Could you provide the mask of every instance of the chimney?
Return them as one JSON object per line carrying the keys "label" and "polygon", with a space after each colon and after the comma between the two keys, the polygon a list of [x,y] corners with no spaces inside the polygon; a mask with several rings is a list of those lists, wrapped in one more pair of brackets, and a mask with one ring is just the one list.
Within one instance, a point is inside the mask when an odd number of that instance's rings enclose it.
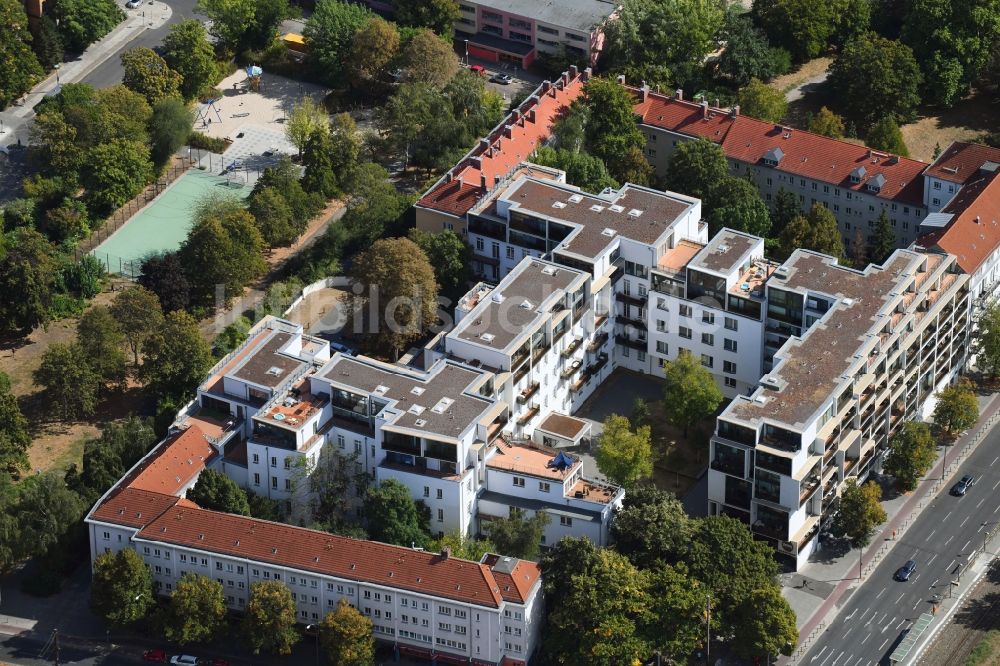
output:
{"label": "chimney", "polygon": [[449,559],[451,555],[451,548],[447,546],[442,548],[440,554],[440,558],[445,560]]}
{"label": "chimney", "polygon": [[974,220],[975,224],[977,224],[977,225],[981,224],[981,216],[977,215]]}
{"label": "chimney", "polygon": [[488,180],[486,175],[485,174],[481,174],[480,183],[480,187],[485,190],[489,189],[488,188]]}
{"label": "chimney", "polygon": [[709,113],[709,105],[707,99],[703,99],[700,103],[701,109],[702,107],[703,118],[707,120]]}
{"label": "chimney", "polygon": [[512,139],[512,126],[510,125],[505,125],[504,128],[503,133],[504,137],[508,139]]}
{"label": "chimney", "polygon": [[491,145],[489,139],[485,138],[480,138],[479,144],[480,152],[485,153],[489,150]]}
{"label": "chimney", "polygon": [[446,175],[445,178],[445,182],[450,184],[453,180],[453,174],[450,170]]}
{"label": "chimney", "polygon": [[737,105],[733,105],[731,109],[730,114],[733,118],[739,116],[740,111],[740,107],[737,103]]}
{"label": "chimney", "polygon": [[546,93],[551,89],[552,85],[551,81],[546,80],[541,83],[542,94]]}
{"label": "chimney", "polygon": [[626,80],[625,75],[619,75],[615,78],[620,85],[624,85]]}
{"label": "chimney", "polygon": [[715,98],[714,101],[714,108],[719,108],[720,106],[720,102],[719,98]]}
{"label": "chimney", "polygon": [[533,105],[528,111],[526,118],[528,122],[533,123],[535,122],[536,114],[536,110]]}
{"label": "chimney", "polygon": [[519,109],[514,109],[511,114],[512,116],[512,120],[514,123],[518,123],[520,121],[521,117],[521,113]]}
{"label": "chimney", "polygon": [[583,74],[583,81],[586,82],[592,77],[593,72],[591,67],[588,67],[584,69]]}
{"label": "chimney", "polygon": [[568,69],[569,73],[571,79],[576,79],[579,74],[579,70],[576,64],[571,64]]}
{"label": "chimney", "polygon": [[567,71],[562,74],[562,80],[564,85],[568,85],[571,79],[569,72]]}
{"label": "chimney", "polygon": [[649,95],[650,89],[649,85],[643,80],[640,90],[640,102],[646,102]]}
{"label": "chimney", "polygon": [[675,99],[679,101],[683,101],[683,89],[678,87],[675,91]]}

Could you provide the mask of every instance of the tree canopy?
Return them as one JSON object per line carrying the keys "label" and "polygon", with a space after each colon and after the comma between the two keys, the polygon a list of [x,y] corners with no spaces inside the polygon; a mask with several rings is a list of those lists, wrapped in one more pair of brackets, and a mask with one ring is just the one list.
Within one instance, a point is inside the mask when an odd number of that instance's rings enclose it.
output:
{"label": "tree canopy", "polygon": [[825,136],[836,138],[844,138],[845,130],[843,119],[825,106],[822,106],[819,111],[810,118],[808,125],[809,131]]}
{"label": "tree canopy", "polygon": [[621,182],[630,182],[641,185],[647,184],[652,176],[652,169],[644,157],[645,139],[636,123],[632,97],[626,89],[612,79],[596,78],[589,81],[584,91],[583,104],[586,110],[586,150],[603,161],[612,177]]}
{"label": "tree canopy", "polygon": [[513,509],[509,517],[490,520],[486,529],[490,541],[498,553],[507,556],[533,560],[537,559],[544,530],[551,520],[548,514],[543,510],[537,511],[529,518],[521,509]]}
{"label": "tree canopy", "polygon": [[751,117],[775,123],[780,123],[787,112],[788,106],[784,93],[769,86],[758,79],[754,78],[739,91],[738,98],[741,113]]}
{"label": "tree canopy", "polygon": [[140,374],[144,382],[158,399],[170,399],[181,405],[192,394],[214,363],[209,345],[201,336],[196,320],[184,311],[175,311],[166,315],[162,328],[149,337],[144,348],[145,357]]}
{"label": "tree canopy", "polygon": [[934,423],[943,429],[949,435],[969,429],[975,424],[979,416],[978,402],[972,384],[967,380],[960,380],[942,389],[935,395],[937,401],[934,408],[933,417]]}
{"label": "tree canopy", "polygon": [[400,25],[415,28],[428,28],[442,37],[450,41],[454,32],[453,28],[455,20],[459,17],[459,7],[456,0],[396,0],[393,4],[394,18]]}
{"label": "tree canopy", "polygon": [[896,237],[891,225],[887,212],[883,209],[876,220],[875,227],[874,242],[871,244],[870,253],[871,258],[874,263],[880,263],[886,260],[896,247]]}
{"label": "tree canopy", "polygon": [[162,611],[158,623],[164,636],[167,640],[183,646],[189,643],[210,641],[225,629],[227,609],[222,583],[200,574],[189,572],[185,572],[170,595],[168,604]]}
{"label": "tree canopy", "polygon": [[110,308],[110,312],[118,324],[132,353],[134,364],[138,367],[140,353],[149,337],[162,328],[163,315],[157,295],[143,287],[122,290],[117,294]]}
{"label": "tree canopy", "polygon": [[0,260],[0,332],[7,335],[25,336],[38,326],[46,323],[49,318],[49,307],[52,297],[55,263],[51,246],[42,235],[32,228],[21,228],[12,232]]}
{"label": "tree canopy", "polygon": [[60,343],[52,343],[42,355],[40,366],[33,372],[33,381],[43,387],[47,400],[58,407],[60,417],[67,422],[90,416],[94,413],[98,400],[98,389],[101,379],[92,367],[86,354],[80,345],[75,342],[70,344]]}
{"label": "tree canopy", "polygon": [[616,512],[611,526],[617,549],[624,554],[638,567],[650,569],[658,567],[660,563],[675,563],[682,560],[698,525],[688,517],[680,501],[672,494],[662,491],[651,485],[639,485],[627,491],[622,505]]}
{"label": "tree canopy", "polygon": [[457,234],[449,229],[439,233],[430,233],[415,229],[411,229],[407,237],[423,250],[434,270],[436,280],[441,290],[441,296],[453,303],[457,302],[468,290],[468,284],[471,279],[471,247]]}
{"label": "tree canopy", "polygon": [[97,305],[87,310],[80,318],[77,325],[77,341],[87,360],[103,385],[113,390],[123,389],[125,385],[127,360],[125,352],[125,337],[117,321],[107,306]]}
{"label": "tree canopy", "polygon": [[913,119],[920,101],[919,89],[922,77],[911,49],[903,43],[881,37],[873,33],[867,33],[848,41],[830,67],[828,80],[830,86],[836,93],[847,116],[863,127],[867,127],[888,116],[898,122],[907,122]]}
{"label": "tree canopy", "polygon": [[972,348],[975,355],[975,366],[994,379],[1000,375],[1000,304],[990,302],[978,314],[974,331],[972,335]]}
{"label": "tree canopy", "polygon": [[936,443],[927,424],[922,422],[909,421],[902,424],[901,428],[890,438],[889,453],[884,462],[885,472],[895,478],[901,491],[908,492],[915,488],[919,480],[933,465],[936,455]]}
{"label": "tree canopy", "polygon": [[168,66],[182,77],[180,90],[185,99],[192,99],[208,86],[212,84],[216,77],[215,55],[204,25],[196,19],[186,19],[172,26],[163,41],[163,57]]}
{"label": "tree canopy", "polygon": [[328,663],[332,666],[368,666],[375,662],[375,644],[371,620],[350,604],[345,598],[341,598],[335,610],[328,612],[319,626],[319,639]]}
{"label": "tree canopy", "polygon": [[183,82],[181,75],[171,69],[163,58],[154,51],[146,47],[137,47],[124,52],[121,56],[121,62],[124,68],[123,83],[126,87],[142,95],[151,106],[165,98],[178,96]]}
{"label": "tree canopy", "polygon": [[841,495],[841,505],[839,517],[839,525],[853,548],[863,548],[869,544],[876,528],[887,519],[887,515],[880,503],[882,493],[879,485],[870,481],[858,487],[855,478],[849,478],[846,483]]}
{"label": "tree canopy", "polygon": [[155,600],[151,570],[137,552],[130,548],[125,548],[116,553],[102,553],[95,557],[90,600],[91,608],[114,627],[124,627],[144,618],[155,605]]}
{"label": "tree canopy", "polygon": [[908,148],[905,143],[899,126],[891,116],[886,116],[876,122],[870,127],[866,136],[866,141],[872,148],[905,157],[909,155]]}
{"label": "tree canopy", "polygon": [[246,49],[261,49],[271,44],[277,36],[277,28],[283,20],[291,16],[287,0],[198,0],[197,11],[206,15],[212,22],[211,33],[215,36],[222,47],[233,53],[239,53]]}
{"label": "tree canopy", "polygon": [[364,501],[364,513],[367,519],[369,536],[372,540],[409,547],[414,545],[424,547],[429,539],[428,517],[412,498],[407,487],[393,479],[387,479],[375,487],[368,489]]}
{"label": "tree canopy", "polygon": [[309,48],[309,61],[317,75],[328,84],[337,84],[345,72],[345,67],[348,61],[347,56],[352,45],[355,33],[366,25],[375,15],[360,3],[346,3],[339,0],[318,0],[313,13],[307,21],[303,32],[306,43]]}
{"label": "tree canopy", "polygon": [[611,481],[628,489],[632,488],[640,481],[651,476],[653,469],[653,456],[651,444],[651,431],[648,425],[639,426],[633,429],[628,418],[613,413],[604,422],[595,458],[599,470]]}
{"label": "tree canopy", "polygon": [[243,633],[254,654],[264,654],[286,655],[291,653],[292,648],[302,637],[296,629],[296,605],[288,588],[280,581],[269,580],[251,583],[249,590],[249,596],[242,624]]}
{"label": "tree canopy", "polygon": [[50,14],[57,23],[65,47],[71,52],[81,52],[92,43],[103,37],[125,18],[125,14],[113,0],[59,0],[52,5]]}
{"label": "tree canopy", "polygon": [[750,17],[742,13],[738,6],[734,5],[727,10],[722,33],[726,40],[726,47],[719,59],[719,71],[730,78],[737,86],[745,86],[754,78],[766,81],[785,72],[784,59],[791,59],[787,52],[781,53],[770,45],[764,32],[755,26]]}
{"label": "tree canopy", "polygon": [[32,37],[28,29],[28,21],[23,3],[18,0],[0,0],[0,77],[0,109],[2,109],[31,89],[43,76],[43,71],[36,56],[31,47]]}
{"label": "tree canopy", "polygon": [[799,248],[812,250],[840,258],[844,256],[843,240],[833,213],[820,204],[816,202],[806,216],[796,215],[782,230],[780,238],[782,255],[786,257]]}
{"label": "tree canopy", "polygon": [[224,473],[213,469],[205,469],[200,474],[196,483],[187,493],[187,498],[203,508],[223,512],[249,516],[250,512],[246,491]]}
{"label": "tree canopy", "polygon": [[709,224],[709,233],[711,237],[724,227],[762,237],[768,236],[771,226],[770,214],[755,184],[746,178],[726,176],[712,190],[708,199],[704,204],[705,208],[704,214]]}
{"label": "tree canopy", "polygon": [[664,405],[668,420],[673,424],[684,429],[685,436],[690,427],[702,419],[711,416],[722,401],[723,396],[713,377],[690,352],[684,350],[675,359],[665,364]]}
{"label": "tree canopy", "polygon": [[11,384],[8,376],[0,370],[0,474],[6,474],[16,479],[20,473],[29,469],[29,462],[27,452],[31,444],[31,437],[28,430],[28,424],[20,409],[17,399],[11,391]]}
{"label": "tree canopy", "polygon": [[664,179],[665,189],[705,200],[709,195],[729,174],[728,164],[725,155],[720,146],[706,139],[700,139],[679,142],[669,162]]}

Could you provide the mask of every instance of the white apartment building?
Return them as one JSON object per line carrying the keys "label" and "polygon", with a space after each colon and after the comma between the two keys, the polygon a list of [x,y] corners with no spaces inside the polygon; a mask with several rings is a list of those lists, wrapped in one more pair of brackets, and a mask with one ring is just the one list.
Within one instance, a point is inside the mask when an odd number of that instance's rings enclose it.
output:
{"label": "white apartment building", "polygon": [[898,250],[880,267],[872,265],[863,271],[840,267],[832,257],[800,250],[773,272],[766,286],[765,351],[770,350],[767,372],[751,396],[738,396],[719,417],[710,446],[709,514],[728,514],[747,522],[755,535],[774,544],[780,556],[798,568],[816,548],[821,522],[835,510],[841,488],[848,477],[864,481],[872,470],[879,470],[891,435],[902,421],[923,418],[932,395],[956,376],[965,361],[968,339],[970,302],[969,281],[951,255]]}

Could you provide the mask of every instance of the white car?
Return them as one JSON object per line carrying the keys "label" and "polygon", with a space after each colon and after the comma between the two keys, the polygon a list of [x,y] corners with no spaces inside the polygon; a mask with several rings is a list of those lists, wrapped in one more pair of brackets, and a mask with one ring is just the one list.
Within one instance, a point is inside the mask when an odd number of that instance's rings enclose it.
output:
{"label": "white car", "polygon": [[142,0],[128,0],[125,6],[129,9],[135,9],[142,5]]}
{"label": "white car", "polygon": [[196,657],[189,655],[176,655],[171,657],[169,664],[181,666],[198,666],[198,660]]}

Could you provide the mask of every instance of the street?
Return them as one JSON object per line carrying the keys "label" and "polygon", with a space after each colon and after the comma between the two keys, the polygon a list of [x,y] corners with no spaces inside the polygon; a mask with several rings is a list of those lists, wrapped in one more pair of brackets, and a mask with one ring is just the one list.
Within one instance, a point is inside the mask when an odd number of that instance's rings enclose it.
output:
{"label": "street", "polygon": [[[889,663],[888,657],[920,613],[930,613],[937,597],[947,597],[953,580],[959,577],[959,565],[965,565],[969,554],[983,546],[984,533],[993,529],[1000,520],[1000,467],[1000,430],[994,429],[971,454],[949,483],[945,484],[928,507],[919,515],[887,556],[860,587],[855,588],[840,609],[837,616],[797,663],[813,666],[857,666]],[[951,486],[964,473],[976,475],[976,482],[964,497],[954,497],[949,494]],[[893,573],[909,559],[915,560],[916,570],[907,582],[899,582],[893,579]]]}

